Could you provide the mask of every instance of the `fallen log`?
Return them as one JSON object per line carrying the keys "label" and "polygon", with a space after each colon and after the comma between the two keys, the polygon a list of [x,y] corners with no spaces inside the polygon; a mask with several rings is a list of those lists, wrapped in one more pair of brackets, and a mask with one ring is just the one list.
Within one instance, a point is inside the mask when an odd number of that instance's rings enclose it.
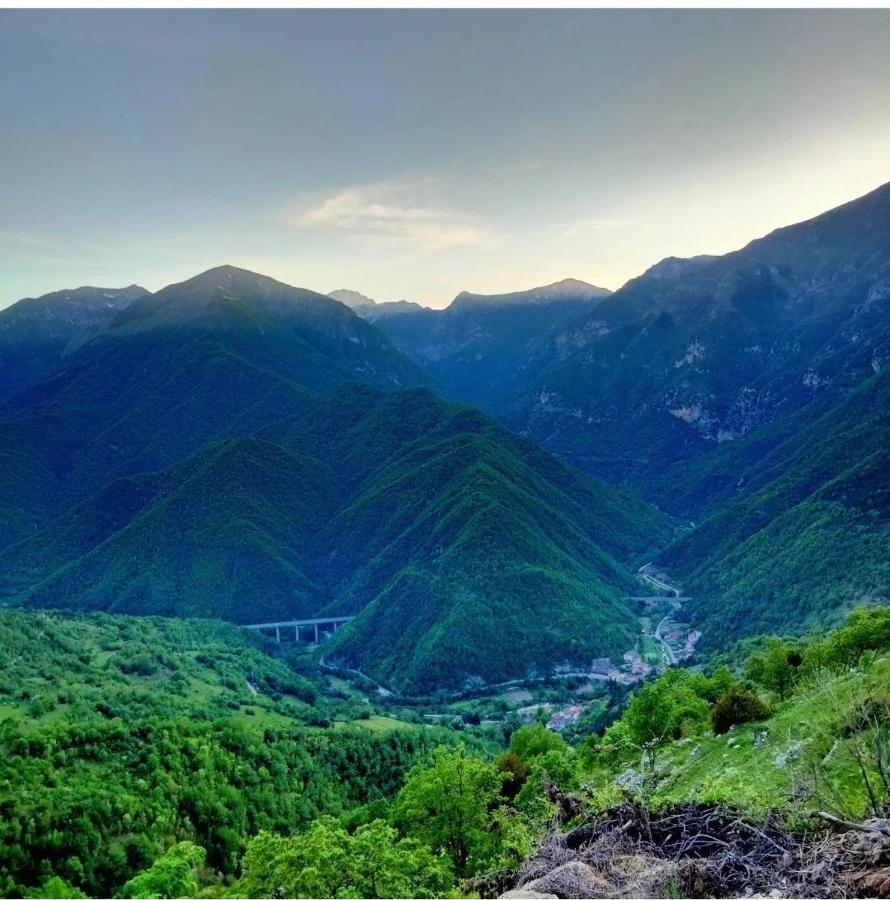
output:
{"label": "fallen log", "polygon": [[824,811],[818,811],[813,814],[823,820],[828,822],[840,830],[849,831],[855,831],[874,834],[879,833],[890,837],[890,826],[871,825],[864,823],[858,823],[843,819]]}

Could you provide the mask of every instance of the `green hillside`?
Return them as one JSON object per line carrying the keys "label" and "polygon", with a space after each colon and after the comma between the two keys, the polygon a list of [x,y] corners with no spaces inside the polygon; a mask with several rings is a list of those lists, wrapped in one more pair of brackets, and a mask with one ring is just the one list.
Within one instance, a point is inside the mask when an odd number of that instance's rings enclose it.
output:
{"label": "green hillside", "polygon": [[315,723],[331,712],[328,702],[320,699],[315,684],[266,652],[268,643],[227,623],[209,620],[111,616],[102,613],[80,618],[52,611],[1,610],[0,615],[0,719],[29,733],[47,724],[70,726],[106,722],[112,719],[142,720],[154,717],[186,717],[200,722],[231,716],[260,723]]}
{"label": "green hillside", "polygon": [[[260,647],[263,642],[220,622],[103,616],[78,617],[0,610],[0,894],[26,896],[51,878],[64,879],[64,896],[116,896],[127,880],[164,854],[176,841],[191,840],[204,848],[217,895],[233,879],[249,839],[262,830],[283,833],[304,829],[321,815],[339,815],[394,794],[412,764],[428,758],[434,745],[455,741],[452,732],[423,727],[377,732],[351,724],[362,711],[321,691],[280,659],[271,658]],[[332,730],[329,716],[346,724]]]}
{"label": "green hillside", "polygon": [[720,486],[710,478],[714,471],[734,472],[734,499],[714,504],[717,511],[663,554],[662,560],[696,598],[686,611],[695,621],[704,623],[706,645],[764,631],[805,629],[814,622],[829,623],[854,604],[887,602],[890,579],[890,455],[890,372],[877,374],[820,417],[767,436],[754,436],[729,450],[723,466],[710,466],[699,483],[702,493]]}
{"label": "green hillside", "polygon": [[303,564],[308,545],[338,502],[334,474],[321,463],[296,457],[275,446],[245,437],[217,443],[162,473],[122,479],[58,519],[40,533],[1,552],[0,596],[28,605],[162,615],[210,616],[248,623],[310,613],[323,603],[323,593],[303,575]]}
{"label": "green hillside", "polygon": [[[642,801],[653,806],[687,802],[714,803],[742,810],[756,819],[775,809],[811,828],[807,815],[820,809],[854,821],[874,815],[890,798],[878,767],[887,766],[886,745],[890,723],[890,608],[856,610],[838,630],[788,643],[774,637],[734,647],[735,668],[715,668],[710,677],[673,670],[635,695],[624,715],[601,736],[591,737],[581,751],[580,767],[592,795],[601,803],[619,798],[621,785],[639,793]],[[726,703],[730,691],[745,702]]]}
{"label": "green hillside", "polygon": [[[723,872],[722,849],[745,849],[752,834],[780,844],[776,868],[743,870],[766,886],[791,876],[818,887],[818,874],[789,870],[782,851],[830,853],[831,872],[880,875],[881,856],[868,860],[825,842],[817,810],[854,822],[874,816],[887,804],[890,609],[857,609],[837,631],[792,642],[763,637],[738,646],[706,673],[674,669],[633,692],[622,714],[599,734],[580,732],[571,744],[539,723],[506,732],[501,751],[469,735],[416,725],[381,733],[347,724],[331,729],[321,713],[350,718],[348,705],[315,687],[232,627],[210,622],[105,616],[74,617],[15,611],[0,612],[0,747],[0,888],[7,896],[369,896],[446,896],[501,893],[506,887],[549,875],[605,830],[603,854],[583,857],[608,881],[635,884],[634,894],[700,896],[702,880]],[[718,827],[716,848],[707,840],[691,850],[634,837],[632,846],[615,845],[610,829],[642,822],[694,841],[703,816]]]}
{"label": "green hillside", "polygon": [[30,537],[0,551],[0,596],[7,604],[127,613],[213,617],[248,623],[324,613],[360,616],[331,643],[328,655],[398,688],[412,690],[462,686],[466,679],[503,680],[607,655],[617,658],[634,644],[639,626],[624,597],[636,589],[630,572],[653,547],[665,546],[671,530],[659,512],[618,489],[592,481],[522,439],[512,436],[478,412],[441,401],[425,390],[386,392],[353,383],[318,398],[252,437],[221,441],[160,472],[119,479]]}
{"label": "green hillside", "polygon": [[388,683],[433,688],[472,675],[491,681],[551,668],[556,663],[586,664],[591,654],[618,656],[632,644],[639,626],[622,597],[635,589],[627,568],[602,548],[607,547],[625,560],[632,549],[638,553],[665,530],[655,514],[646,508],[638,522],[633,519],[635,507],[608,500],[579,477],[574,485],[556,485],[493,436],[460,436],[418,450],[388,467],[330,526],[338,536],[335,564],[352,571],[331,610],[350,613],[364,606],[363,598],[374,598],[357,620],[336,639],[330,653]]}
{"label": "green hillside", "polygon": [[0,412],[0,537],[8,541],[27,536],[51,518],[87,498],[114,478],[164,468],[201,449],[207,442],[249,433],[303,406],[312,393],[352,379],[392,387],[425,382],[425,376],[390,344],[388,339],[341,304],[319,295],[232,267],[221,267],[133,302],[107,329],[68,358],[49,378],[15,399]]}
{"label": "green hillside", "polygon": [[633,591],[627,565],[670,533],[657,511],[613,487],[591,481],[524,440],[507,434],[478,412],[439,401],[425,391],[376,395],[366,387],[345,386],[307,411],[306,423],[290,423],[292,439],[299,448],[320,447],[347,483],[353,478],[358,488],[324,532],[316,565],[319,580],[332,586],[328,612],[361,613],[358,620],[337,634],[327,654],[399,688],[424,689],[458,685],[467,677],[500,680],[525,674],[531,667],[547,671],[555,664],[622,652],[638,628],[622,596]]}

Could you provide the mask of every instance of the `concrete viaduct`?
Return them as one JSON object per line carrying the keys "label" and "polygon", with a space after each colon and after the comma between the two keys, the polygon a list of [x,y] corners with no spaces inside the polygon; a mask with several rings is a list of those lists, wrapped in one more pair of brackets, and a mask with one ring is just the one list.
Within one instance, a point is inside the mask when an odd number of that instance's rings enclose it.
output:
{"label": "concrete viaduct", "polygon": [[304,642],[319,644],[322,637],[328,637],[335,632],[339,626],[353,620],[356,616],[345,616],[297,620],[290,620],[246,625],[241,627],[250,630],[258,631],[271,637],[273,633],[277,642],[281,643],[282,630],[288,632],[293,629],[295,642],[301,643],[301,634],[305,634],[307,629],[311,629],[310,634],[313,636]]}

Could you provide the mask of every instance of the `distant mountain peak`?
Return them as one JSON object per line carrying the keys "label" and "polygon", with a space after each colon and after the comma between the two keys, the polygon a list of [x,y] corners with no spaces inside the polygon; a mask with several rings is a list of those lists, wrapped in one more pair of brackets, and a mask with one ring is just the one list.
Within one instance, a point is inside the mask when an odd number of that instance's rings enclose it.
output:
{"label": "distant mountain peak", "polygon": [[249,270],[226,264],[209,269],[181,282],[170,286],[164,290],[174,288],[178,291],[186,291],[190,289],[207,290],[233,288],[237,290],[250,289],[258,286],[293,289],[290,285],[265,275]]}
{"label": "distant mountain peak", "polygon": [[42,296],[23,299],[0,311],[0,404],[41,380],[65,357],[110,325],[119,314],[144,298],[151,296],[146,289],[134,284],[123,288],[111,288],[84,286],[56,291]]}
{"label": "distant mountain peak", "polygon": [[684,276],[692,271],[703,267],[719,257],[715,255],[703,254],[691,257],[667,257],[647,269],[640,278],[665,279],[672,279]]}
{"label": "distant mountain peak", "polygon": [[570,278],[566,278],[535,290],[540,293],[552,296],[557,296],[562,294],[600,296],[605,296],[611,293],[610,289],[603,288],[584,281],[579,279]]}
{"label": "distant mountain peak", "polygon": [[148,295],[149,291],[137,284],[132,284],[122,288],[112,288],[93,286],[83,286],[55,291],[41,296],[24,298],[0,310],[0,316],[15,317],[23,315],[29,316],[39,311],[52,310],[56,315],[65,308],[79,308],[86,309],[110,306],[123,307],[142,295]]}
{"label": "distant mountain peak", "polygon": [[246,303],[256,308],[286,307],[296,302],[312,302],[335,308],[327,297],[312,291],[296,287],[259,273],[230,265],[222,265],[207,270],[181,282],[168,285],[156,293],[130,306],[127,317],[119,319],[117,324],[129,325],[139,322],[145,323],[175,320],[185,321],[212,309],[219,303]]}
{"label": "distant mountain peak", "polygon": [[609,289],[603,288],[578,279],[568,278],[549,284],[525,290],[501,294],[479,294],[466,291],[462,291],[452,302],[451,306],[480,305],[499,305],[544,304],[566,300],[592,300],[605,298],[612,293]]}
{"label": "distant mountain peak", "polygon": [[344,304],[353,309],[359,309],[365,307],[378,305],[375,300],[357,291],[341,288],[328,293],[327,296]]}

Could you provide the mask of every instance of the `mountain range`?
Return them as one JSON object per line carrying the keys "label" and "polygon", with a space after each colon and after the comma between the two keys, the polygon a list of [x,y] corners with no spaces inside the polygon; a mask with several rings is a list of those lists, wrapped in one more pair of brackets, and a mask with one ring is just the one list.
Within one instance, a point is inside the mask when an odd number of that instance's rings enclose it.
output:
{"label": "mountain range", "polygon": [[887,602],[890,552],[890,185],[810,221],[784,228],[726,255],[663,260],[614,293],[574,280],[496,297],[463,292],[443,311],[404,301],[381,303],[346,289],[325,296],[226,265],[157,292],[84,288],[23,301],[0,313],[0,597],[3,603],[220,618],[242,623],[320,613],[358,616],[327,644],[326,655],[402,691],[427,690],[519,677],[620,655],[638,641],[639,627],[627,596],[641,591],[634,570],[651,559],[681,581],[692,598],[682,614],[703,631],[703,648],[765,630],[797,630],[834,620],[853,604]]}
{"label": "mountain range", "polygon": [[[836,400],[890,361],[890,184],[866,196],[804,223],[782,228],[726,256],[662,261],[554,336],[512,395],[501,398],[501,407],[516,425],[591,472],[638,485],[651,485],[664,470],[668,481],[678,480],[670,467],[713,452],[720,445],[784,419],[826,394]],[[672,489],[668,484],[655,492],[667,500]]]}
{"label": "mountain range", "polygon": [[221,267],[138,300],[121,312],[105,330],[68,357],[46,379],[7,403],[0,422],[0,493],[5,507],[14,509],[0,532],[5,537],[24,535],[87,496],[114,477],[161,469],[214,440],[250,432],[304,404],[312,393],[351,379],[391,387],[425,383],[425,376],[379,332],[342,305],[314,292],[300,290],[233,267]]}
{"label": "mountain range", "polygon": [[[10,604],[222,618],[245,623],[330,611],[360,616],[338,641],[338,654],[394,685],[405,688],[455,686],[470,678],[490,679],[621,652],[633,643],[637,626],[625,596],[634,588],[627,564],[668,536],[666,520],[645,502],[581,474],[472,409],[452,405],[420,387],[428,378],[378,331],[337,301],[226,266],[134,301],[99,334],[61,362],[47,379],[11,400],[2,410],[0,498],[5,549],[0,554],[0,596]],[[412,665],[392,665],[408,654]],[[535,647],[518,656],[519,644]]]}
{"label": "mountain range", "polygon": [[574,279],[566,279],[549,285],[501,295],[489,295],[461,292],[444,310],[434,310],[404,301],[379,304],[362,304],[354,307],[358,313],[374,323],[390,337],[396,345],[424,369],[447,396],[488,409],[497,409],[502,398],[509,395],[520,381],[542,342],[591,309],[610,294],[608,290]]}

